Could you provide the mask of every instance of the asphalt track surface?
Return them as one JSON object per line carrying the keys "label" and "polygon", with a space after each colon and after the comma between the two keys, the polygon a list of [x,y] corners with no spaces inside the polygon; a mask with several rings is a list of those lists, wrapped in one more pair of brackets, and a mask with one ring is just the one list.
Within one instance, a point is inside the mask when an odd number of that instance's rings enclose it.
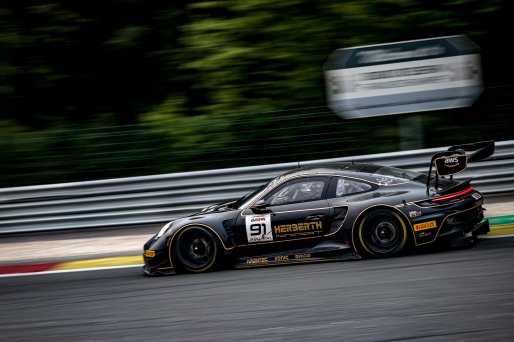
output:
{"label": "asphalt track surface", "polygon": [[185,275],[151,278],[143,277],[139,268],[34,275],[0,278],[0,340],[6,341],[296,341],[511,341],[514,334],[514,238],[480,239],[479,245],[473,248],[426,252],[394,258],[239,270],[229,270],[197,275]]}

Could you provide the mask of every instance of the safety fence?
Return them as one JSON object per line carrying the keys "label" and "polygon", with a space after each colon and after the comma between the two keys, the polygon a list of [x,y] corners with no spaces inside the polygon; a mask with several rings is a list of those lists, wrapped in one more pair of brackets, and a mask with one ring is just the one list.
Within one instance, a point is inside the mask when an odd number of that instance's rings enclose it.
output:
{"label": "safety fence", "polygon": [[[71,183],[4,188],[0,189],[0,234],[45,231],[69,229],[123,226],[166,222],[174,218],[193,213],[210,204],[237,198],[270,179],[288,170],[298,167],[299,163],[284,163],[278,164],[146,176]],[[466,171],[455,178],[474,177],[473,185],[484,194],[508,193],[514,191],[514,140],[496,143],[495,153],[485,160],[471,163]],[[317,164],[326,162],[349,161],[368,162],[404,168],[416,171],[427,171],[431,157],[435,152],[447,150],[443,148],[428,149],[301,162],[301,165]]]}

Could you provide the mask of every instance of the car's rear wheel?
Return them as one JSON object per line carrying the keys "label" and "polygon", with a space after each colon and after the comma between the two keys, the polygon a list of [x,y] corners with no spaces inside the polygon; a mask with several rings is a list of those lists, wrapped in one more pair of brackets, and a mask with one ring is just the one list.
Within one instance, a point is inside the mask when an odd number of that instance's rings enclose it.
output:
{"label": "car's rear wheel", "polygon": [[181,271],[192,272],[196,273],[201,272],[206,272],[212,270],[218,266],[221,250],[219,242],[212,232],[204,227],[187,227],[179,232],[174,244],[174,260],[176,264],[176,268]]}
{"label": "car's rear wheel", "polygon": [[369,256],[384,257],[394,256],[400,253],[406,245],[408,235],[406,226],[404,222],[397,213],[386,209],[379,209],[367,213],[359,223],[357,235],[360,246],[363,252]]}

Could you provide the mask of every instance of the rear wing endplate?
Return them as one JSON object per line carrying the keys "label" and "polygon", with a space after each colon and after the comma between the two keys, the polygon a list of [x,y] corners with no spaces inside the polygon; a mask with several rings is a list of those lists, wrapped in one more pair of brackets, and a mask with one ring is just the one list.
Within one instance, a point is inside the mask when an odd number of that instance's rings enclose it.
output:
{"label": "rear wing endplate", "polygon": [[438,189],[438,176],[450,176],[451,179],[454,174],[460,173],[466,169],[468,162],[476,161],[484,159],[490,156],[494,153],[495,145],[493,140],[452,146],[446,151],[437,153],[432,156],[429,169],[427,183],[427,188],[430,188],[430,183],[432,168],[435,162],[436,175],[435,180],[435,188]]}

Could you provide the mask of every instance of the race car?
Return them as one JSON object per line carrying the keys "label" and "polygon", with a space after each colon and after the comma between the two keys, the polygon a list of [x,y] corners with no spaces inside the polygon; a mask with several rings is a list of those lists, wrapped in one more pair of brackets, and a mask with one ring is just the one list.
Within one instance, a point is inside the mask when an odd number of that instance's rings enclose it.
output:
{"label": "race car", "polygon": [[465,170],[468,163],[489,157],[494,151],[494,141],[453,146],[432,156],[427,174],[386,166],[369,163],[345,162],[300,167],[279,176],[237,200],[212,205],[195,214],[169,222],[144,245],[144,275],[174,274],[178,272],[206,272],[228,265],[239,269],[255,267],[355,259],[366,257],[389,257],[398,255],[408,247],[418,247],[446,239],[476,239],[476,235],[489,232],[489,224],[483,213],[483,195],[471,186],[469,178],[455,180],[452,176]]}

